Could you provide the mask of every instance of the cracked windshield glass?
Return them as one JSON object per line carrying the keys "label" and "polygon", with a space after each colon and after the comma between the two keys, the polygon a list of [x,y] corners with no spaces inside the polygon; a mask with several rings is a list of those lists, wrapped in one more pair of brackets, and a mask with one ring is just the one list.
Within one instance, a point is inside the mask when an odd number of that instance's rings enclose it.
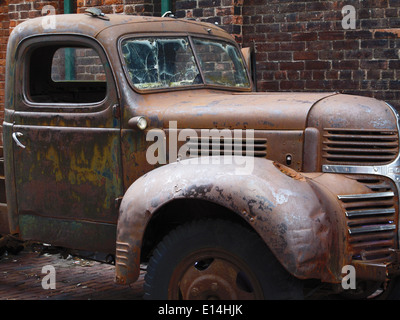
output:
{"label": "cracked windshield glass", "polygon": [[133,85],[138,89],[157,89],[201,85],[213,85],[240,88],[248,88],[250,84],[240,55],[234,46],[225,42],[198,38],[193,39],[195,49],[202,72],[201,74],[188,38],[182,37],[180,38],[145,38],[127,39],[122,42],[122,53],[124,57],[127,70],[130,79]]}

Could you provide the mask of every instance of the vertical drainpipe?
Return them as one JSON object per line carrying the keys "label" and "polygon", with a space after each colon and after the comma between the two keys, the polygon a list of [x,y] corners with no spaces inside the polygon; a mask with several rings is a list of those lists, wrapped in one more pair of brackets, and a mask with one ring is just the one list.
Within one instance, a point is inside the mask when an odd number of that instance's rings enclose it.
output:
{"label": "vertical drainpipe", "polygon": [[[65,80],[75,80],[75,68],[74,49],[72,48],[66,48],[65,51]],[[74,0],[64,0],[64,14],[72,14],[73,12],[73,6],[72,1]]]}
{"label": "vertical drainpipe", "polygon": [[167,12],[172,10],[171,0],[161,0],[161,16]]}

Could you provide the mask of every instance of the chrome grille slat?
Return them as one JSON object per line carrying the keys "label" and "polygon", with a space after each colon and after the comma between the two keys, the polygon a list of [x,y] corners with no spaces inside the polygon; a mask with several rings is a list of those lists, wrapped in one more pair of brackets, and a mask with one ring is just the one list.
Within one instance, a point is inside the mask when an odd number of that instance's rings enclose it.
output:
{"label": "chrome grille slat", "polygon": [[382,215],[393,214],[396,212],[394,208],[389,208],[391,209],[371,209],[361,210],[347,211],[345,212],[346,216],[351,218],[352,217],[366,216],[375,215]]}
{"label": "chrome grille slat", "polygon": [[390,191],[388,192],[371,193],[367,194],[360,194],[342,195],[338,195],[338,199],[341,200],[355,200],[372,199],[389,197],[393,197],[395,195],[394,192]]}
{"label": "chrome grille slat", "polygon": [[382,231],[395,230],[396,228],[396,226],[392,224],[389,224],[385,225],[381,225],[363,226],[359,227],[351,228],[348,230],[350,235],[363,233],[378,232]]}
{"label": "chrome grille slat", "polygon": [[397,197],[394,191],[394,185],[384,178],[363,176],[356,179],[367,187],[372,192],[359,194],[343,194],[337,196],[342,205],[347,223],[348,241],[354,259],[358,260],[379,261],[385,261],[390,258],[390,249],[394,248],[396,242],[397,222],[398,222],[396,201]]}

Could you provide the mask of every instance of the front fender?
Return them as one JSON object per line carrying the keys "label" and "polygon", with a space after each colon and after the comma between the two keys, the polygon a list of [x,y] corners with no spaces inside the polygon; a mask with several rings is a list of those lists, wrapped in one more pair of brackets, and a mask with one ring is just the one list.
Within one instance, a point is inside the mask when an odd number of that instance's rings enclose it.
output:
{"label": "front fender", "polygon": [[[334,201],[319,198],[327,196],[325,192],[315,192],[315,184],[310,183],[310,179],[296,172],[265,159],[251,158],[254,162],[253,171],[246,174],[238,174],[238,165],[234,161],[227,165],[225,161],[215,164],[217,158],[209,158],[209,164],[200,164],[192,159],[166,165],[152,171],[137,180],[127,191],[121,203],[117,232],[116,279],[118,283],[130,283],[136,280],[139,274],[141,243],[146,227],[155,212],[164,205],[176,199],[191,198],[209,201],[225,207],[243,218],[257,232],[284,267],[297,278],[316,278],[336,282],[337,266],[330,261],[330,257],[337,257],[341,246],[336,242],[345,237],[338,237],[337,223],[331,224],[330,212],[326,207],[336,206]],[[332,211],[341,210],[337,208]]]}

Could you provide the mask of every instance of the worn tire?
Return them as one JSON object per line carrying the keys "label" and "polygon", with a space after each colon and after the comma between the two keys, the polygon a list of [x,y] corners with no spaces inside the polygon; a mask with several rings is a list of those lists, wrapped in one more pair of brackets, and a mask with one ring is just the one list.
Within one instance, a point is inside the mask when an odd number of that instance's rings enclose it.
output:
{"label": "worn tire", "polygon": [[185,299],[219,299],[223,300],[238,299],[303,299],[301,282],[290,275],[279,263],[259,236],[242,226],[228,221],[218,220],[200,220],[183,225],[172,231],[162,240],[154,251],[148,265],[144,288],[145,292],[144,298],[150,300]]}

